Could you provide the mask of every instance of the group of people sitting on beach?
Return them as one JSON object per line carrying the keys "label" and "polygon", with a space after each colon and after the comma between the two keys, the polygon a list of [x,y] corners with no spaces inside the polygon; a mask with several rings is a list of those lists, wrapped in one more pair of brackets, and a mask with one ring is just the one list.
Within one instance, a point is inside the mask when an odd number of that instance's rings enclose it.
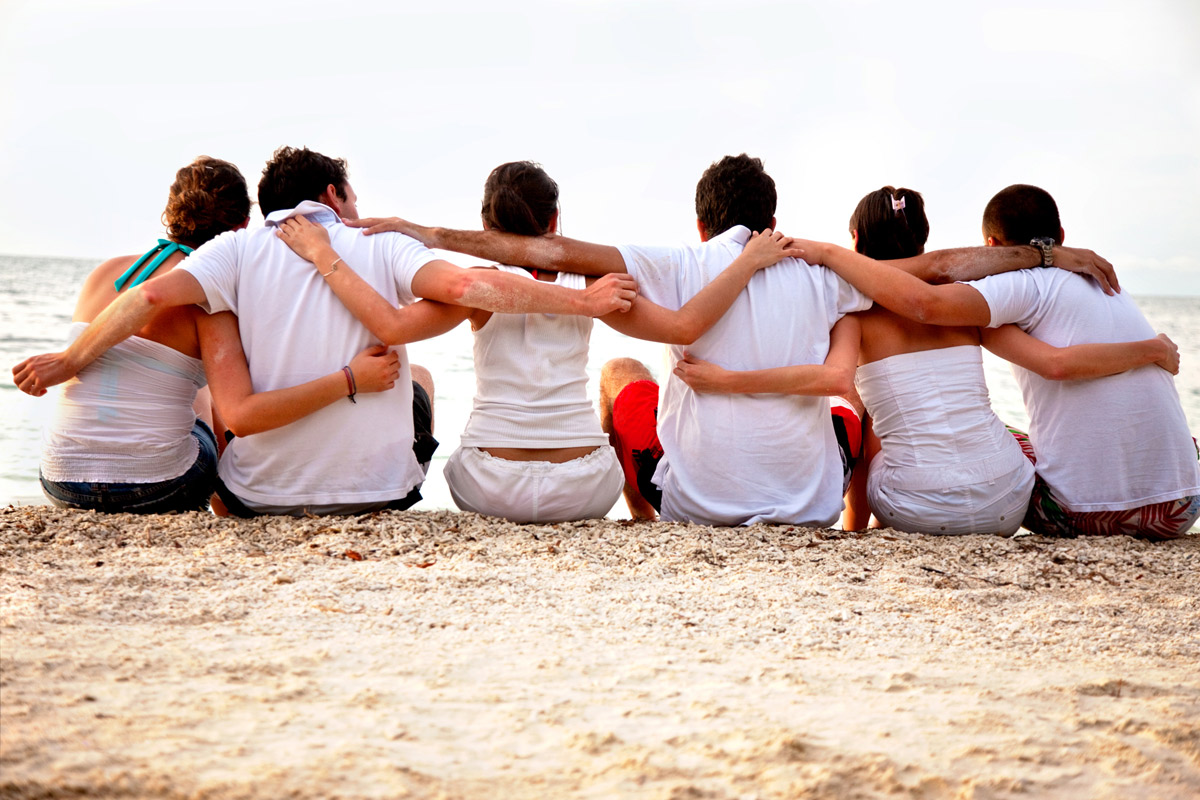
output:
{"label": "group of people sitting on beach", "polygon": [[[344,160],[285,146],[266,165],[257,192],[265,226],[251,229],[246,181],[233,164],[204,156],[177,172],[164,215],[168,234],[144,255],[113,258],[97,267],[81,289],[67,350],[29,358],[12,369],[17,386],[35,396],[65,381],[43,448],[40,479],[48,499],[62,507],[145,513],[207,509],[241,516],[363,513],[415,504],[434,451],[432,375],[409,362],[403,345],[471,322],[477,390],[470,419],[443,472],[458,507],[519,522],[550,522],[603,517],[623,493],[633,517],[727,526],[770,523],[860,529],[869,523],[935,533],[1125,534],[1164,539],[1185,535],[1200,516],[1200,463],[1172,378],[1179,365],[1177,347],[1152,329],[1101,257],[1065,246],[1056,202],[1041,188],[1015,184],[994,196],[983,213],[985,246],[924,253],[929,228],[920,193],[886,186],[863,197],[849,220],[853,250],[775,233],[776,186],[757,158],[730,155],[709,166],[696,186],[698,245],[605,246],[557,236],[558,188],[544,170],[530,162],[503,163],[486,178],[480,231],[423,227],[401,219],[360,219]],[[586,363],[593,317],[630,336],[667,343],[674,368],[661,388],[642,362],[617,358],[602,367],[598,417],[587,395]],[[1031,420],[1028,434],[1006,428],[991,409],[983,374],[981,345],[1013,363]],[[498,262],[466,270],[440,259],[431,247]]]}

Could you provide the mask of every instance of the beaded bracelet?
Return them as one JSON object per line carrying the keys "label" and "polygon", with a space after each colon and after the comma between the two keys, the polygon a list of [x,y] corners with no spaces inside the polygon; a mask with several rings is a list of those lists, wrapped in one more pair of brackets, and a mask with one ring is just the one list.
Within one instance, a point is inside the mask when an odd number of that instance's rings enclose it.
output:
{"label": "beaded bracelet", "polygon": [[351,402],[356,404],[355,397],[357,393],[357,388],[355,379],[351,368],[347,365],[342,368],[342,369],[347,381],[349,392],[348,398]]}

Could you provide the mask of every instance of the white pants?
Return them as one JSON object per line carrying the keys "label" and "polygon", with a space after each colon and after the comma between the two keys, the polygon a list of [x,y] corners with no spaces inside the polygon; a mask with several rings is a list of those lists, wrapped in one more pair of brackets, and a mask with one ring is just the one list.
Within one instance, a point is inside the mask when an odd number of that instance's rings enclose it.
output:
{"label": "white pants", "polygon": [[872,464],[868,479],[867,495],[870,507],[881,524],[898,530],[939,534],[1014,534],[1021,526],[1033,488],[1034,476],[1031,464],[1025,464],[1009,473],[988,482],[936,489],[900,489],[891,483],[902,483],[903,474],[892,475],[893,470]]}
{"label": "white pants", "polygon": [[459,447],[448,459],[443,472],[453,498],[460,509],[498,517],[521,523],[548,523],[604,517],[620,497],[624,484],[623,472],[612,447],[604,444],[586,456],[563,463],[540,461],[513,461],[497,458],[475,447]]}

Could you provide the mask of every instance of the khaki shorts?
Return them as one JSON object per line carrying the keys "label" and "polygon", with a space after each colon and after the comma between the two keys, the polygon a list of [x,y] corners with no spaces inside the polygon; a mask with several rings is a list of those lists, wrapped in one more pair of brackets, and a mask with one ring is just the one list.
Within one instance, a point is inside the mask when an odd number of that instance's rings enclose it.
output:
{"label": "khaki shorts", "polygon": [[449,457],[443,472],[453,498],[460,509],[503,518],[520,523],[548,523],[604,517],[620,497],[625,480],[612,446],[602,445],[586,456],[563,463],[539,461],[513,461],[497,458],[478,448],[462,446]]}

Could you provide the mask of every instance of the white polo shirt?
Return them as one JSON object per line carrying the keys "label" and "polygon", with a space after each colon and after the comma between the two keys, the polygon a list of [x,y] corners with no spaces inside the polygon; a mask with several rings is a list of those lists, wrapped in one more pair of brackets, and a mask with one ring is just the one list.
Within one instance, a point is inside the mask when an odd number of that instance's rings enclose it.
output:
{"label": "white polo shirt", "polygon": [[[1119,511],[1200,493],[1200,467],[1172,375],[1153,364],[1111,376],[1088,380],[1052,381],[1015,365],[1013,371],[1020,386],[1031,421],[1030,438],[1037,457],[1036,471],[1068,509],[1076,512]],[[1134,341],[1155,337],[1155,332],[1126,292],[1108,297],[1093,280],[1059,269],[1030,269],[1001,274],[968,283],[983,295],[991,312],[990,328],[1013,322],[1039,340],[1057,346]]]}
{"label": "white polo shirt", "polygon": [[[662,518],[725,526],[760,522],[831,526],[842,512],[842,471],[827,398],[776,394],[697,394],[672,373],[661,390],[657,426],[664,453],[653,480],[663,491]],[[683,357],[684,351],[732,370],[751,370],[792,365],[822,364],[829,351],[829,331],[844,314],[869,308],[871,300],[825,268],[789,258],[755,274],[724,317],[691,346],[668,346],[671,364]],[[740,254],[750,235],[749,229],[739,225],[701,245],[670,247],[620,247],[629,274],[638,280],[639,293],[661,306],[677,310],[712,280]]]}
{"label": "white polo shirt", "polygon": [[[437,257],[414,239],[394,233],[367,236],[343,225],[333,209],[308,200],[295,209],[271,213],[264,228],[225,233],[199,248],[177,268],[190,272],[203,286],[208,312],[235,311],[255,393],[290,387],[333,373],[376,340],[340,302],[314,268],[276,237],[275,226],[291,216],[302,215],[328,229],[334,249],[349,265],[395,307],[416,301],[410,287],[415,273]],[[393,390],[359,395],[355,404],[345,399],[281,428],[234,440],[220,461],[219,477],[234,494],[251,505],[303,507],[309,505],[368,503],[403,498],[424,478],[412,451],[414,436],[409,362],[403,347],[397,347],[402,370]]]}

